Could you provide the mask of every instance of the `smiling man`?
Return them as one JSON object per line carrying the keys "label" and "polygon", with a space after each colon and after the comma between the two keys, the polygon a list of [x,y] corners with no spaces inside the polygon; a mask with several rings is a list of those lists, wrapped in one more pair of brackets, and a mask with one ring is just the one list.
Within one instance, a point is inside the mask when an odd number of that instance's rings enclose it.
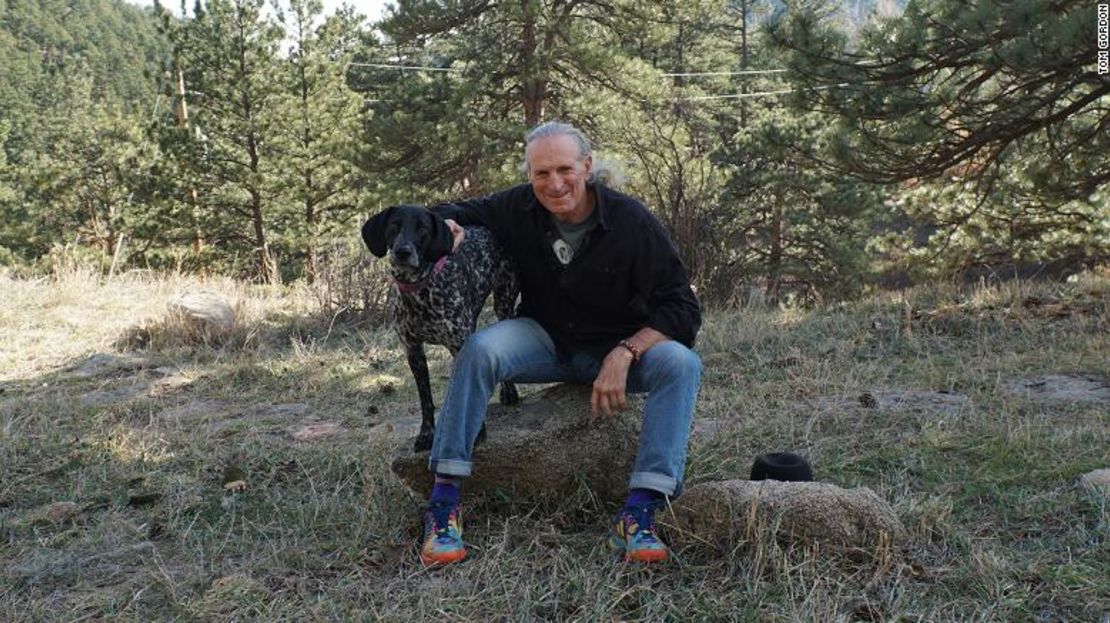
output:
{"label": "smiling man", "polygon": [[515,261],[521,285],[521,301],[516,318],[500,321],[472,335],[458,354],[437,422],[429,463],[436,482],[425,515],[425,536],[420,555],[425,564],[446,564],[466,558],[459,515],[460,481],[472,472],[471,453],[494,388],[502,381],[525,383],[571,382],[592,384],[591,409],[592,417],[610,417],[627,408],[626,392],[647,392],[641,437],[626,504],[613,522],[609,541],[628,561],[651,562],[666,559],[668,549],[656,536],[653,512],[681,490],[693,410],[700,381],[701,361],[691,349],[701,322],[699,305],[690,286],[686,270],[663,227],[640,202],[595,181],[591,144],[577,128],[551,121],[535,128],[525,136],[524,167],[530,182],[481,198],[431,208],[450,222],[457,240],[464,234],[456,224],[486,226]]}

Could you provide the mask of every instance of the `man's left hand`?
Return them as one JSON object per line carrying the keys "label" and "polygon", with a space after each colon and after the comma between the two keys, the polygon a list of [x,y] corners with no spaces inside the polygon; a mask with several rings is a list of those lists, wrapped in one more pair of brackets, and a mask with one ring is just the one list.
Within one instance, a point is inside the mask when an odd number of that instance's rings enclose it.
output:
{"label": "man's left hand", "polygon": [[607,355],[593,384],[593,389],[591,399],[591,422],[595,421],[602,415],[609,418],[614,418],[617,411],[625,411],[628,407],[626,392],[626,386],[628,374],[633,359],[632,355],[625,347],[618,346]]}
{"label": "man's left hand", "polygon": [[464,240],[465,234],[465,229],[459,225],[452,219],[445,219],[444,221],[452,235],[453,243],[452,253],[456,251]]}

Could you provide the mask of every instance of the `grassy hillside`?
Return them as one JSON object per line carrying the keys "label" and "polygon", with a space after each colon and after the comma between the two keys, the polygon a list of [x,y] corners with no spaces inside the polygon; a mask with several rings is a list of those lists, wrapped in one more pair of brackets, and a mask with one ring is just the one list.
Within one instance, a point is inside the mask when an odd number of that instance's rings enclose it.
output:
{"label": "grassy hillside", "polygon": [[[541,512],[523,503],[469,508],[467,527],[473,558],[450,570],[423,570],[415,558],[416,501],[391,477],[387,457],[418,410],[415,392],[393,334],[380,326],[341,324],[321,313],[309,291],[257,289],[228,281],[130,275],[112,281],[79,272],[53,280],[0,279],[0,528],[0,609],[6,620],[315,619],[836,620],[1104,620],[1110,610],[1110,509],[1105,498],[1076,485],[1080,474],[1110,466],[1110,413],[1107,380],[1110,275],[1089,275],[1068,284],[1014,283],[999,287],[921,289],[813,312],[753,309],[710,312],[698,346],[706,365],[688,481],[744,476],[755,453],[789,448],[810,456],[819,479],[844,486],[868,486],[891,503],[912,535],[900,561],[832,557],[816,547],[788,547],[758,539],[724,556],[682,551],[666,565],[645,570],[618,564],[602,546],[609,509],[584,495]],[[214,291],[236,303],[240,322],[221,343],[199,344],[165,309],[177,294],[202,289]],[[445,350],[433,349],[430,359],[437,394],[450,368]],[[1072,393],[1053,394],[1048,374],[1072,379]]]}

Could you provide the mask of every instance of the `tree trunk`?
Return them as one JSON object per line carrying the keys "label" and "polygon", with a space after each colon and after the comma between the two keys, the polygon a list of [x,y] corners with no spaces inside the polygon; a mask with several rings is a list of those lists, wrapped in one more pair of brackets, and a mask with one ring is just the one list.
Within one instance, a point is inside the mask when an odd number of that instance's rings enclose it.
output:
{"label": "tree trunk", "polygon": [[311,171],[306,171],[304,175],[305,179],[306,196],[304,201],[305,219],[308,230],[308,238],[305,250],[306,255],[305,264],[305,276],[308,284],[314,284],[317,276],[317,231],[319,216],[313,193],[315,189]]}
{"label": "tree trunk", "polygon": [[783,254],[785,231],[784,213],[782,205],[783,198],[776,195],[771,230],[771,248],[768,263],[768,278],[767,291],[768,299],[773,305],[779,302],[783,269]]}
{"label": "tree trunk", "polygon": [[523,70],[521,77],[522,98],[525,125],[530,128],[539,124],[544,118],[544,107],[547,83],[537,58],[537,25],[539,5],[535,0],[521,0],[522,16],[523,20],[520,51]]}
{"label": "tree trunk", "polygon": [[[749,0],[741,0],[741,71],[747,70],[749,61],[748,36],[748,20]],[[747,128],[747,109],[746,98],[741,97],[740,100],[740,128]],[[747,91],[748,82],[746,77],[741,77],[741,93],[746,95]]]}

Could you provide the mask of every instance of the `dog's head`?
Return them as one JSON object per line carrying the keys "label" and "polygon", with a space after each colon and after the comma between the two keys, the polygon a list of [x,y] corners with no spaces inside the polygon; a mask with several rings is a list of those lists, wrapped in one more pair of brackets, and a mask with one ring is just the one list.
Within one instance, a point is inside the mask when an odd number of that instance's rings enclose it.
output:
{"label": "dog's head", "polygon": [[388,250],[393,271],[409,274],[415,274],[434,265],[439,258],[451,252],[453,245],[453,238],[444,220],[427,209],[416,206],[393,206],[372,217],[362,227],[361,236],[369,249],[376,257],[384,257]]}

